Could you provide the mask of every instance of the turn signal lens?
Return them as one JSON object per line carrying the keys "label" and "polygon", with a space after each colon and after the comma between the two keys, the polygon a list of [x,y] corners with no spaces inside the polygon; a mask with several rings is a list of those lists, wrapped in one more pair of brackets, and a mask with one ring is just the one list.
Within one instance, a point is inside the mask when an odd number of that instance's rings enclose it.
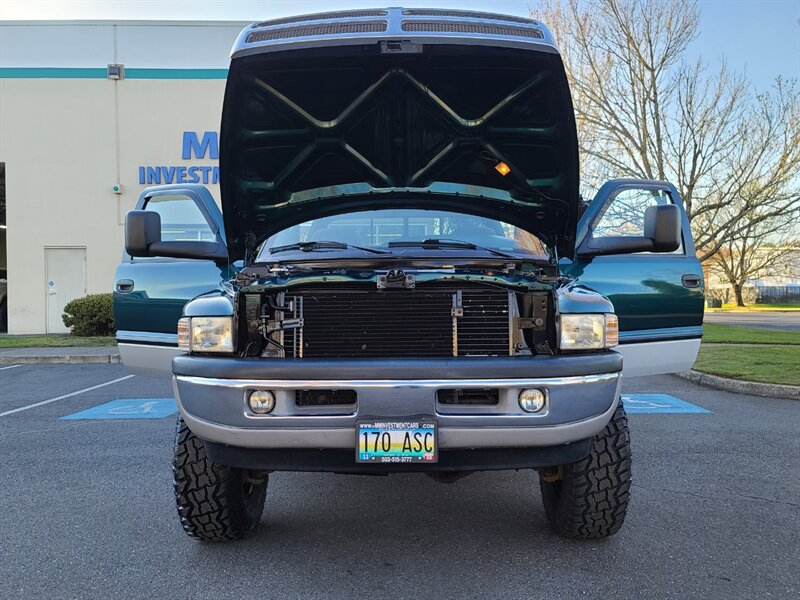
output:
{"label": "turn signal lens", "polygon": [[257,414],[266,414],[272,411],[275,406],[275,395],[270,391],[262,390],[251,391],[248,397],[248,404],[251,411]]}
{"label": "turn signal lens", "polygon": [[607,313],[605,316],[605,347],[609,348],[617,346],[619,342],[619,330],[618,317],[614,314]]}
{"label": "turn signal lens", "polygon": [[178,346],[181,351],[186,352],[190,352],[191,348],[190,343],[190,319],[185,317],[179,320],[177,330]]}
{"label": "turn signal lens", "polygon": [[546,395],[544,391],[540,389],[525,389],[520,392],[519,399],[519,404],[523,411],[531,413],[539,412],[546,406]]}

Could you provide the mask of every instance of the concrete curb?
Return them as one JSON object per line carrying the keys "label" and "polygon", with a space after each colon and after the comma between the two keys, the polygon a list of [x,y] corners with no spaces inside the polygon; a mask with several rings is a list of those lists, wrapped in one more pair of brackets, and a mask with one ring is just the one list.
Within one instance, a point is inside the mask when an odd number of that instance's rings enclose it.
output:
{"label": "concrete curb", "polygon": [[678,376],[703,386],[734,393],[794,400],[800,400],[800,386],[754,382],[727,378],[691,370],[675,374]]}
{"label": "concrete curb", "polygon": [[121,362],[119,354],[106,354],[104,355],[31,355],[9,356],[0,356],[0,365],[35,364],[116,364]]}

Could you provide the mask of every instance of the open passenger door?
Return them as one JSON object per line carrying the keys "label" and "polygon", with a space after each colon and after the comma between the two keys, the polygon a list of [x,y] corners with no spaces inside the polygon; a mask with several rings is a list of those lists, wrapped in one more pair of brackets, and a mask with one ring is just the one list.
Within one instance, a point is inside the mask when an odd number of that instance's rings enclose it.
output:
{"label": "open passenger door", "polygon": [[[704,296],[704,280],[701,265],[696,256],[688,219],[677,190],[667,182],[643,180],[612,180],[603,185],[581,218],[578,225],[576,259],[562,261],[562,271],[579,279],[580,283],[610,298],[619,317],[620,343],[618,350],[624,357],[624,374],[630,376],[647,375],[684,371],[690,369],[696,358],[702,335]],[[649,221],[656,210],[648,208],[674,205],[679,212],[671,209],[680,223],[681,244],[675,251],[657,251],[605,254],[604,247],[614,245],[618,249],[626,244],[624,238],[641,239],[654,224]]]}

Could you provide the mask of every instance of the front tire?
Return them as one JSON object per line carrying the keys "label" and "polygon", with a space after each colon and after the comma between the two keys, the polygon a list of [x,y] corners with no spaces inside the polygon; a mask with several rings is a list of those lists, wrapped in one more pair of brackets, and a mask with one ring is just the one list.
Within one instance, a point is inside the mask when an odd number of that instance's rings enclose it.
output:
{"label": "front tire", "polygon": [[629,501],[631,481],[631,461],[630,438],[624,408],[620,402],[612,418],[603,431],[593,438],[591,452],[588,457],[575,463],[560,466],[557,475],[540,473],[540,487],[547,518],[552,528],[563,537],[582,539],[599,539],[615,534],[623,525]]}
{"label": "front tire", "polygon": [[230,541],[240,539],[255,530],[263,511],[268,478],[267,474],[258,474],[216,463],[207,458],[204,443],[191,432],[180,416],[177,422],[173,467],[175,496],[179,515],[184,531],[191,537],[208,542]]}

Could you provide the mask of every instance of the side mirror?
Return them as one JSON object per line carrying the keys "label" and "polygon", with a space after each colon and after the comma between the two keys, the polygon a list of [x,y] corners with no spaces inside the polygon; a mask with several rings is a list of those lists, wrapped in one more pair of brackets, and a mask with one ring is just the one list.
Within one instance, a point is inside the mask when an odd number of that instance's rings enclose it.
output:
{"label": "side mirror", "polygon": [[671,252],[677,250],[681,244],[681,214],[678,206],[670,204],[653,206],[647,208],[644,215],[644,236],[639,237],[619,236],[595,238],[590,233],[583,241],[577,251],[578,256],[590,256],[624,254],[640,252]]}
{"label": "side mirror", "polygon": [[644,228],[645,236],[653,240],[652,252],[673,252],[681,246],[681,214],[678,206],[671,204],[648,207],[645,212],[645,221]]}
{"label": "side mirror", "polygon": [[133,257],[164,257],[215,260],[223,260],[228,258],[227,250],[224,245],[218,242],[187,240],[161,241],[161,217],[156,211],[135,210],[127,212],[125,226],[125,247],[128,254]]}
{"label": "side mirror", "polygon": [[126,214],[125,227],[125,244],[126,252],[133,257],[145,257],[150,256],[148,249],[151,244],[160,242],[160,235],[161,223],[159,214],[152,211],[130,211]]}

